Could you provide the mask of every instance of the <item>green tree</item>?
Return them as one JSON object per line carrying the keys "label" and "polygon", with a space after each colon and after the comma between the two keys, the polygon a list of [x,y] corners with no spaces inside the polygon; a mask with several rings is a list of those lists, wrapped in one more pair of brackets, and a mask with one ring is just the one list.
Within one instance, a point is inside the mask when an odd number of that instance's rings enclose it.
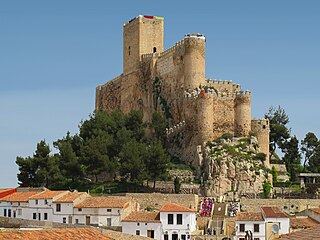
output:
{"label": "green tree", "polygon": [[283,145],[283,150],[285,154],[284,153],[283,159],[286,165],[287,171],[289,172],[290,176],[290,180],[291,182],[295,182],[297,180],[296,176],[298,172],[299,173],[301,165],[301,156],[299,150],[299,142],[295,135],[294,137],[293,135],[290,140],[285,142]]}
{"label": "green tree", "polygon": [[265,114],[265,118],[269,119],[270,125],[270,159],[273,157],[275,152],[278,146],[282,151],[283,147],[283,143],[284,144],[286,140],[290,138],[290,132],[286,125],[288,124],[289,120],[288,116],[285,111],[284,109],[279,106],[277,107],[279,108],[270,107],[268,113]]}
{"label": "green tree", "polygon": [[314,170],[314,165],[318,165],[314,163],[317,162],[317,150],[319,147],[319,141],[315,134],[311,132],[308,132],[305,137],[301,142],[301,151],[304,156],[304,162],[303,166],[305,171],[307,165],[310,166],[310,161],[312,166],[313,165],[311,168],[309,168],[311,171]]}
{"label": "green tree", "polygon": [[278,180],[278,173],[275,167],[276,166],[272,166],[271,172],[273,179],[273,183],[277,182]]}
{"label": "green tree", "polygon": [[145,179],[147,175],[146,172],[145,160],[146,154],[146,150],[147,148],[145,144],[137,142],[136,140],[132,140],[124,145],[122,150],[119,155],[120,163],[121,163],[120,172],[121,176],[127,179],[132,182],[140,184],[142,183],[143,179]]}
{"label": "green tree", "polygon": [[[59,166],[64,177],[69,178],[72,180],[72,184],[74,184],[76,180],[82,177],[83,175],[83,170],[79,161],[79,158],[73,148],[74,145],[77,148],[77,142],[73,145],[73,139],[70,135],[70,132],[68,132],[65,138],[58,140],[57,141],[53,143],[54,147],[58,149],[59,150],[59,154],[57,156]],[[76,142],[78,139],[76,136]]]}
{"label": "green tree", "polygon": [[264,198],[269,198],[272,187],[272,186],[269,182],[265,181],[262,185],[263,189],[263,194]]}
{"label": "green tree", "polygon": [[162,146],[160,142],[156,142],[152,144],[147,148],[146,165],[147,170],[149,178],[153,181],[153,188],[155,188],[156,180],[158,180],[165,177],[166,175],[169,161],[169,157]]}
{"label": "green tree", "polygon": [[163,113],[159,112],[154,112],[152,115],[152,120],[150,126],[154,129],[155,137],[156,139],[162,141],[160,142],[164,143],[165,139],[166,136],[165,131],[168,125],[168,122]]}

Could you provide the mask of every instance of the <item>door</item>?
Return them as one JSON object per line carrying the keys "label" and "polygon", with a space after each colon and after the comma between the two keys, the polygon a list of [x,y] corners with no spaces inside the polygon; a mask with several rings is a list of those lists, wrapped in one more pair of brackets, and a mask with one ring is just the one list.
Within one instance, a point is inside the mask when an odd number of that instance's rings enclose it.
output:
{"label": "door", "polygon": [[90,216],[86,216],[86,225],[90,225]]}
{"label": "door", "polygon": [[68,219],[68,223],[71,224],[72,224],[72,216],[69,216]]}
{"label": "door", "polygon": [[107,226],[110,227],[111,225],[111,218],[107,218]]}
{"label": "door", "polygon": [[172,240],[178,240],[178,234],[172,234]]}

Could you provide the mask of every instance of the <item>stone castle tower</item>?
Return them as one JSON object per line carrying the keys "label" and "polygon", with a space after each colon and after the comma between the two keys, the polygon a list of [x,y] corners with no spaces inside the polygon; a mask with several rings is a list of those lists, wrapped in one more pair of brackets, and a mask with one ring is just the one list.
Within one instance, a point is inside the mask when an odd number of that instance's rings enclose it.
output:
{"label": "stone castle tower", "polygon": [[135,109],[143,110],[145,120],[150,121],[153,111],[162,111],[169,120],[170,127],[167,131],[168,138],[180,132],[182,133],[181,144],[183,150],[180,157],[186,162],[196,167],[200,167],[201,161],[196,159],[197,147],[205,142],[213,140],[225,133],[229,133],[237,137],[245,137],[252,133],[256,135],[260,146],[260,151],[267,155],[266,166],[269,166],[269,123],[267,119],[251,120],[251,95],[250,91],[243,92],[238,84],[234,83],[230,80],[219,81],[206,78],[205,71],[205,53],[206,37],[201,34],[186,34],[183,39],[170,48],[164,51],[164,18],[155,16],[143,16],[139,15],[124,25],[123,30],[123,74],[96,88],[96,110],[111,112],[118,108],[125,112]]}

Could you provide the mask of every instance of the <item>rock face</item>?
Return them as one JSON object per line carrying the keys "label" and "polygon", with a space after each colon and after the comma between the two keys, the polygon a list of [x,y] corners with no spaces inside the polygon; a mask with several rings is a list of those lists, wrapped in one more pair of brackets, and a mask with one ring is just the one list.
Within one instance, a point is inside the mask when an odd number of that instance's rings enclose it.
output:
{"label": "rock face", "polygon": [[247,137],[245,138],[233,138],[226,139],[220,138],[213,142],[208,142],[198,150],[199,158],[202,157],[202,160],[201,193],[207,196],[223,195],[224,194],[233,192],[236,197],[255,195],[262,192],[262,184],[266,181],[272,182],[272,176],[268,172],[264,165],[264,159],[265,155],[260,153],[258,142],[256,137]]}

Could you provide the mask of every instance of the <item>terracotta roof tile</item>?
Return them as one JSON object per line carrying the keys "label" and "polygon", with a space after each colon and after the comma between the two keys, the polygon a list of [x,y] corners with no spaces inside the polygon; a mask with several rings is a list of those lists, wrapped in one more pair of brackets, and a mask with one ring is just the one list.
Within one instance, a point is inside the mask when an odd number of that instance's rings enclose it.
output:
{"label": "terracotta roof tile", "polygon": [[239,212],[236,217],[236,220],[239,221],[264,221],[264,220],[263,216],[261,212]]}
{"label": "terracotta roof tile", "polygon": [[6,240],[10,239],[19,240],[55,240],[59,239],[72,240],[111,240],[111,238],[103,234],[96,230],[90,229],[48,229],[44,230],[0,230],[0,240]]}
{"label": "terracotta roof tile", "polygon": [[39,193],[40,192],[15,192],[15,193],[8,195],[0,199],[0,201],[13,202],[28,202],[28,201],[30,197],[35,195]]}
{"label": "terracotta roof tile", "polygon": [[301,228],[305,229],[310,228],[316,226],[320,225],[319,224],[318,222],[306,216],[302,216],[304,217],[291,217],[290,220],[290,224],[291,228],[296,229]]}
{"label": "terracotta roof tile", "polygon": [[288,216],[281,211],[278,207],[270,207],[264,206],[266,207],[261,207],[262,211],[263,212],[265,217],[268,218],[288,218]]}
{"label": "terracotta roof tile", "polygon": [[315,226],[317,227],[314,227],[291,233],[287,234],[281,235],[279,239],[284,240],[320,240],[320,226]]}
{"label": "terracotta roof tile", "polygon": [[80,192],[74,191],[76,192],[67,192],[69,193],[62,195],[64,196],[58,197],[56,200],[52,201],[58,203],[69,202],[73,202],[78,198],[82,196],[86,195],[88,194],[84,192]]}
{"label": "terracotta roof tile", "polygon": [[5,192],[16,189],[14,188],[1,188],[0,191],[0,193]]}
{"label": "terracotta roof tile", "polygon": [[320,208],[310,208],[310,210],[316,213],[320,214]]}
{"label": "terracotta roof tile", "polygon": [[160,224],[160,213],[158,212],[147,212],[140,211],[136,212],[133,212],[124,219],[121,221],[126,222],[155,222],[153,223],[159,222]]}
{"label": "terracotta roof tile", "polygon": [[124,197],[106,197],[100,196],[102,197],[90,197],[86,198],[82,201],[74,206],[77,208],[126,208],[131,200],[130,198]]}
{"label": "terracotta roof tile", "polygon": [[165,203],[160,210],[160,212],[197,212],[193,209],[191,209],[184,206],[173,203]]}
{"label": "terracotta roof tile", "polygon": [[31,197],[29,198],[32,199],[50,199],[58,196],[61,195],[61,196],[68,193],[68,191],[53,191],[47,190],[49,191],[45,191],[38,193],[38,194]]}

